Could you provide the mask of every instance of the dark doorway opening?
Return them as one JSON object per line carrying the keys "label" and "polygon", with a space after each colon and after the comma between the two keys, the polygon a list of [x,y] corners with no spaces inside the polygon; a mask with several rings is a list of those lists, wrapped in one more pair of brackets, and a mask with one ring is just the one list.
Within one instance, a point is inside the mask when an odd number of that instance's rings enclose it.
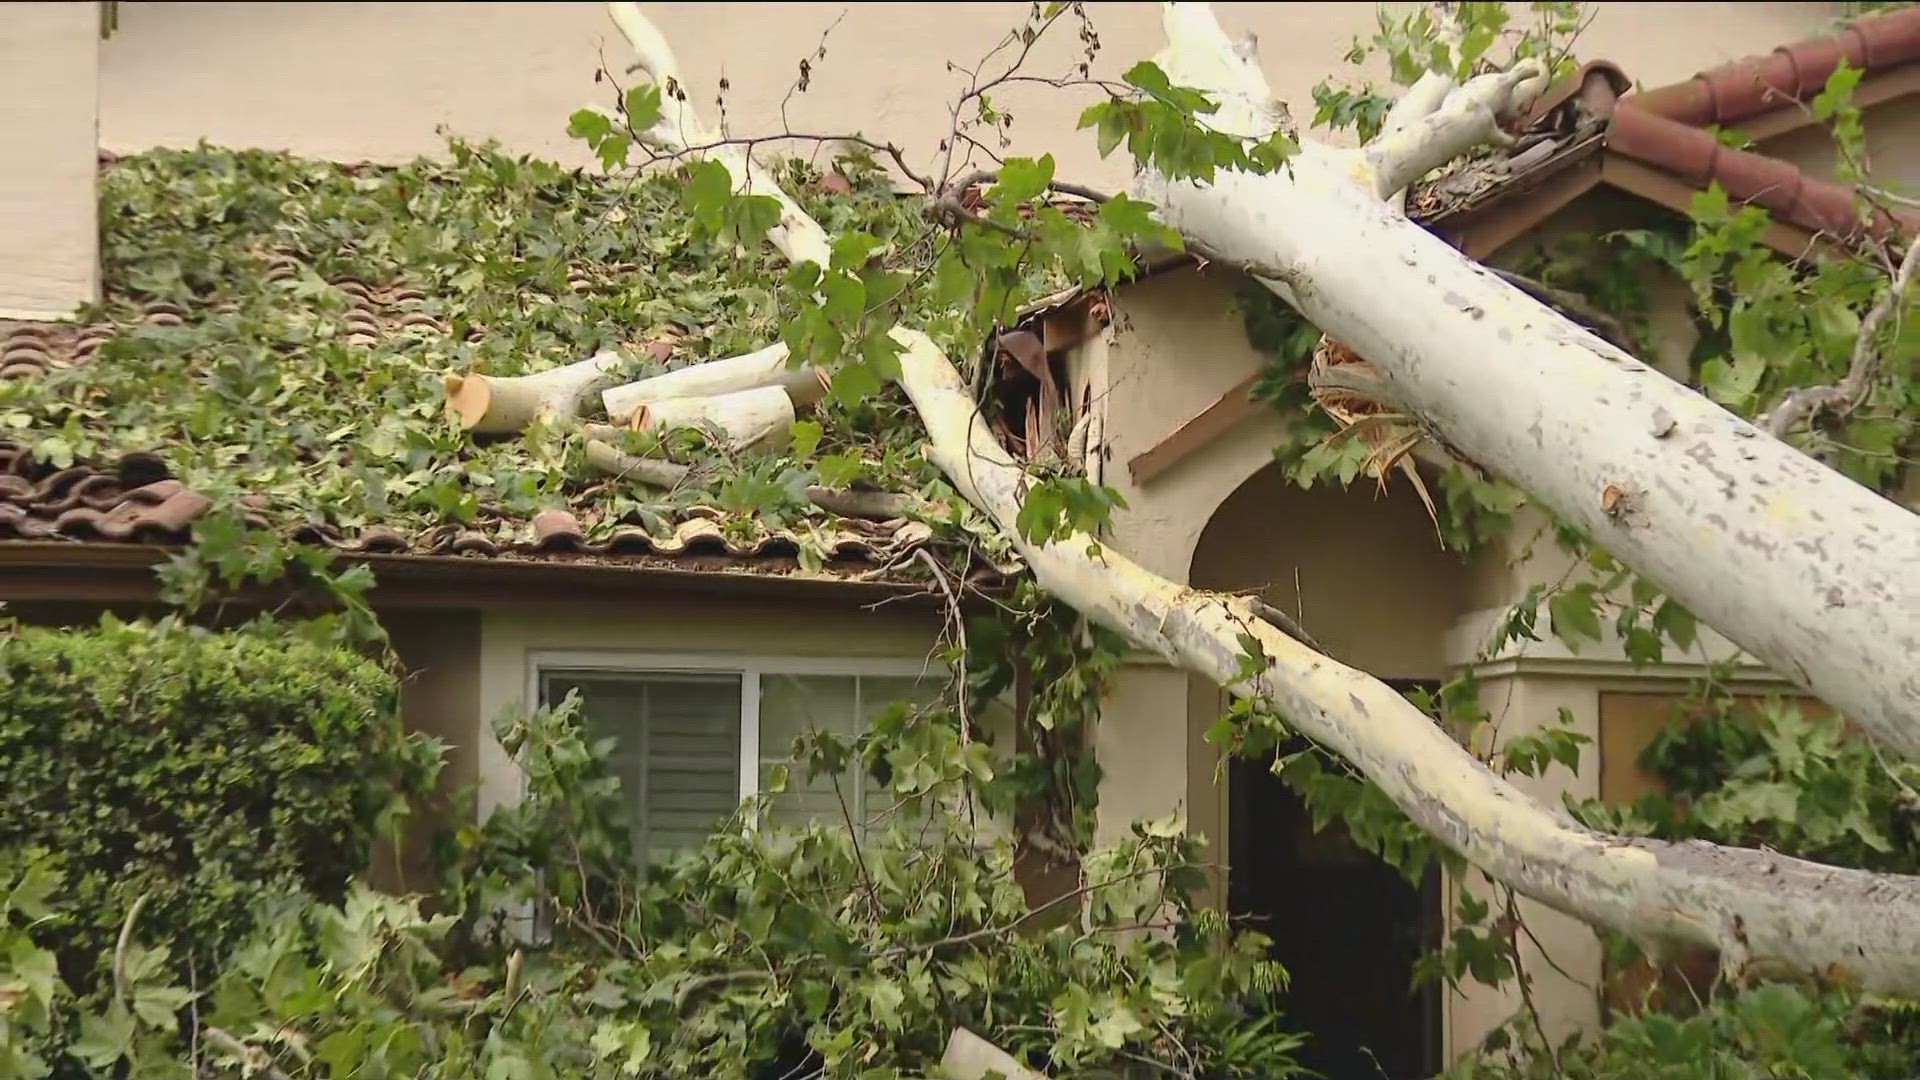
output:
{"label": "dark doorway opening", "polygon": [[[1301,1063],[1328,1080],[1415,1080],[1437,1074],[1442,1067],[1441,992],[1438,986],[1411,987],[1416,959],[1439,942],[1441,885],[1437,866],[1418,888],[1397,871],[1355,844],[1338,821],[1316,834],[1304,802],[1271,773],[1267,762],[1234,761],[1229,774],[1229,910],[1236,924],[1265,934],[1274,940],[1269,955],[1286,967],[1291,977],[1285,1012],[1288,1026],[1312,1037],[1299,1053]],[[1306,748],[1304,742],[1281,748],[1284,754]]]}

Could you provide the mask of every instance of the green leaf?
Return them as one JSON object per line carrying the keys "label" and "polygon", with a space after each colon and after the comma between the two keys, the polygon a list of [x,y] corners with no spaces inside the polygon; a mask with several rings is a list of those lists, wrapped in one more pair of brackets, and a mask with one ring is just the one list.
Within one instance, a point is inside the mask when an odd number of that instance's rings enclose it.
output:
{"label": "green leaf", "polygon": [[858,230],[850,230],[837,236],[831,245],[831,268],[840,271],[853,271],[863,267],[877,250],[884,246],[880,240],[869,234]]}
{"label": "green leaf", "polygon": [[823,432],[822,426],[817,420],[797,419],[790,424],[791,455],[795,460],[804,461],[812,457],[820,442]]}
{"label": "green leaf", "polygon": [[107,1069],[131,1052],[136,1025],[132,1016],[117,1006],[110,1006],[105,1014],[88,1014],[81,1017],[80,1036],[71,1046],[71,1052],[94,1069]]}
{"label": "green leaf", "polygon": [[1055,163],[1051,153],[1036,159],[1015,157],[1007,159],[1000,167],[997,179],[991,189],[991,197],[997,206],[1012,206],[1029,202],[1045,192],[1053,180]]}
{"label": "green leaf", "polygon": [[567,129],[569,136],[586,141],[590,147],[597,147],[612,131],[612,120],[601,111],[589,108],[582,108],[571,114]]}
{"label": "green leaf", "polygon": [[1655,612],[1652,621],[1652,628],[1664,634],[1683,651],[1691,651],[1696,640],[1696,622],[1690,612],[1670,598],[1662,602]]}
{"label": "green leaf", "polygon": [[1571,650],[1577,653],[1580,639],[1600,640],[1602,635],[1597,599],[1591,585],[1583,585],[1560,591],[1550,598],[1548,604],[1551,630]]}
{"label": "green leaf", "polygon": [[833,399],[847,405],[855,405],[880,393],[883,384],[879,376],[870,365],[863,362],[850,362],[843,365],[833,374],[830,389]]}
{"label": "green leaf", "polygon": [[624,97],[624,105],[628,123],[635,129],[643,132],[656,124],[660,118],[662,99],[660,87],[652,83],[642,83],[629,88]]}

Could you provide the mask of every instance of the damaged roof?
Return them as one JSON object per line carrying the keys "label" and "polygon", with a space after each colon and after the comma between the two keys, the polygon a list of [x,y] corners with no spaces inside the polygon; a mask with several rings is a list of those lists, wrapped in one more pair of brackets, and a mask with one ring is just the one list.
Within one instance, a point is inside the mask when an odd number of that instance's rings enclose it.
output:
{"label": "damaged roof", "polygon": [[[715,460],[693,439],[697,484],[666,492],[584,470],[564,433],[477,442],[444,418],[439,376],[449,370],[538,371],[611,346],[635,358],[635,378],[763,344],[777,334],[777,304],[763,253],[719,259],[689,227],[671,185],[641,183],[624,190],[580,173],[457,144],[453,162],[383,169],[333,165],[252,151],[160,151],[102,164],[103,302],[71,324],[0,321],[0,549],[187,544],[214,514],[351,555],[555,563],[880,582],[919,579],[918,551],[942,552],[979,580],[997,570],[936,537],[940,523],[904,516],[878,521],[828,512],[805,496],[810,474],[790,460]],[[861,463],[861,478],[908,487],[914,478],[868,415],[821,412],[822,447]],[[806,198],[841,200],[837,214],[886,213],[890,198],[816,187]]]}
{"label": "damaged roof", "polygon": [[[1470,256],[1483,257],[1603,181],[1684,212],[1692,193],[1717,183],[1735,203],[1764,206],[1776,225],[1768,243],[1797,256],[1818,236],[1877,238],[1920,230],[1920,214],[1872,209],[1863,217],[1851,186],[1811,176],[1784,159],[1727,145],[1706,126],[1741,127],[1750,136],[1773,136],[1814,121],[1806,105],[1843,61],[1865,73],[1855,101],[1865,106],[1920,92],[1920,7],[1859,19],[1838,33],[1782,46],[1768,54],[1724,64],[1683,82],[1636,94],[1623,68],[1606,60],[1590,62],[1542,96],[1515,132],[1516,142],[1501,153],[1461,162],[1449,172],[1420,184],[1409,197],[1409,212],[1430,227],[1457,240]],[[1497,209],[1519,211],[1500,224],[1482,221]]]}

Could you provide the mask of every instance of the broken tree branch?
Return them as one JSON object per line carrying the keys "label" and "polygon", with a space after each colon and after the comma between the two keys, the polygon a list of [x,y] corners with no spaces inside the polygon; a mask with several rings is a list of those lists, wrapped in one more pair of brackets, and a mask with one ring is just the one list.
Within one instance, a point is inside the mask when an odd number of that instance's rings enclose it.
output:
{"label": "broken tree branch", "polygon": [[[1204,593],[1161,579],[1083,532],[1043,545],[1024,540],[1017,522],[1030,477],[992,437],[952,363],[922,333],[894,331],[902,346],[901,383],[928,428],[931,455],[962,495],[1007,531],[1043,589],[1178,668],[1210,678],[1236,696],[1266,699],[1290,725],[1353,764],[1417,824],[1491,877],[1546,905],[1593,924],[1617,928],[1648,947],[1675,944],[1716,948],[1729,971],[1852,977],[1869,988],[1920,989],[1920,879],[1829,867],[1764,852],[1693,842],[1675,843],[1598,834],[1535,802],[1469,754],[1423,712],[1377,679],[1326,657],[1261,620],[1243,598]],[[1244,679],[1242,634],[1259,642],[1255,677]]]}
{"label": "broken tree branch", "polygon": [[587,430],[588,440],[585,445],[585,455],[589,465],[598,471],[618,479],[631,479],[652,486],[671,490],[683,484],[692,473],[692,467],[663,459],[639,457],[619,449],[617,444],[621,429],[603,425],[588,425]]}
{"label": "broken tree branch", "polygon": [[1384,131],[1361,152],[1374,173],[1375,193],[1385,200],[1404,190],[1427,173],[1461,157],[1478,146],[1492,144],[1504,145],[1512,140],[1501,124],[1522,112],[1546,88],[1548,72],[1540,60],[1528,58],[1505,71],[1477,77],[1450,92],[1436,110],[1393,131]]}
{"label": "broken tree branch", "polygon": [[772,196],[781,206],[780,220],[769,232],[769,240],[792,265],[808,260],[825,269],[831,263],[831,249],[823,229],[770,179],[755,179],[756,166],[747,151],[733,145],[717,145],[701,154],[693,154],[690,148],[719,142],[703,124],[689,103],[685,82],[670,45],[634,2],[617,2],[608,4],[610,17],[638,56],[638,64],[661,88],[662,118],[641,137],[651,145],[690,156],[704,156],[727,166],[736,193]]}
{"label": "broken tree branch", "polygon": [[691,397],[706,397],[766,387],[776,387],[784,390],[797,408],[815,403],[824,395],[828,376],[818,368],[791,366],[787,345],[778,343],[740,356],[692,364],[673,371],[603,390],[600,397],[609,418],[627,418],[644,403]]}
{"label": "broken tree branch", "polygon": [[[1457,81],[1451,72],[1429,68],[1391,106],[1374,141],[1384,136],[1398,136],[1411,126],[1437,111],[1457,86]],[[1435,3],[1428,6],[1434,25],[1434,42],[1445,46],[1449,61],[1461,43],[1462,31],[1458,21],[1443,4]],[[1403,186],[1391,195],[1390,204],[1397,212],[1404,213],[1408,189]]]}
{"label": "broken tree branch", "polygon": [[1911,241],[1886,290],[1861,321],[1847,374],[1835,385],[1798,388],[1785,396],[1767,416],[1760,419],[1759,426],[1775,437],[1782,438],[1798,424],[1822,412],[1844,415],[1858,408],[1870,394],[1873,380],[1880,367],[1881,355],[1876,340],[1883,325],[1899,313],[1920,263],[1920,239]]}

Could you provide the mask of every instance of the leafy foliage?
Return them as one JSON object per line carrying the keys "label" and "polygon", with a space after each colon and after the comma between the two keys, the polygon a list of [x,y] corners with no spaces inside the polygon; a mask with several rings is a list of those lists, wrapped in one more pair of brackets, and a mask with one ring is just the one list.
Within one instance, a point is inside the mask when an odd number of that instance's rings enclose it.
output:
{"label": "leafy foliage", "polygon": [[35,939],[58,958],[66,983],[83,996],[100,989],[123,914],[136,897],[146,897],[145,925],[179,939],[174,961],[208,964],[251,932],[253,909],[263,896],[298,891],[338,899],[350,875],[369,865],[372,842],[396,829],[410,798],[428,790],[437,767],[437,746],[400,730],[397,680],[377,664],[264,623],[244,632],[209,633],[176,623],[121,623],[111,620],[88,630],[13,628],[0,637],[0,779],[10,795],[0,813],[0,852],[44,850],[60,856],[59,918],[41,924]]}
{"label": "leafy foliage", "polygon": [[[691,446],[634,449],[692,456],[703,465],[683,487],[667,494],[591,478],[577,429],[541,424],[521,438],[476,445],[444,417],[440,381],[448,370],[510,375],[542,370],[611,347],[632,355],[635,378],[656,370],[642,347],[671,338],[680,363],[748,351],[780,336],[780,312],[793,306],[764,247],[713,229],[699,184],[664,175],[618,183],[455,141],[448,161],[348,168],[256,151],[158,151],[119,160],[101,175],[104,303],[89,316],[117,330],[88,362],[0,385],[0,432],[54,465],[157,450],[183,482],[216,500],[197,548],[170,572],[176,598],[249,577],[271,579],[304,557],[319,571],[325,562],[274,538],[304,525],[350,534],[377,523],[415,536],[445,526],[475,530],[502,541],[529,538],[530,516],[547,506],[568,505],[594,540],[624,524],[664,534],[690,505],[727,507],[744,532],[765,528],[737,462]],[[857,477],[918,491],[938,476],[920,457],[900,451],[903,401],[874,385],[874,393],[842,393],[823,410],[817,447],[843,485]],[[927,225],[865,172],[855,192],[831,196],[811,181],[794,186],[823,223],[871,238],[871,261],[881,270],[926,245]],[[386,332],[367,336],[351,290],[365,286],[383,295],[415,289]],[[794,459],[775,465],[816,483],[812,462]],[[171,305],[179,320],[145,321],[154,304]],[[793,515],[821,513],[803,502]]]}
{"label": "leafy foliage", "polygon": [[[925,1074],[954,1026],[968,1026],[1061,1076],[1108,1075],[1134,1061],[1222,1076],[1289,1076],[1296,1037],[1272,1030],[1268,1014],[1285,974],[1260,958],[1262,938],[1230,936],[1223,921],[1195,903],[1198,844],[1168,822],[1142,823],[1125,842],[1084,860],[1084,919],[1044,929],[1013,878],[1010,847],[941,810],[859,833],[839,823],[785,830],[767,820],[765,799],[749,802],[698,851],[646,872],[635,866],[604,748],[586,744],[572,698],[558,708],[503,720],[500,737],[527,765],[528,797],[449,839],[440,916],[425,916],[418,901],[354,888],[341,903],[282,906],[209,982],[184,987],[166,977],[165,951],[131,919],[120,991],[102,1006],[76,1003],[49,964],[38,938],[67,897],[56,869],[34,858],[0,873],[0,934],[9,944],[0,971],[0,1049],[13,1075],[40,1076],[56,1059],[135,1076],[180,1076],[193,1063],[302,1075],[577,1076],[779,1075],[790,1070],[867,1077]],[[543,916],[531,933],[508,915],[526,906]]]}

